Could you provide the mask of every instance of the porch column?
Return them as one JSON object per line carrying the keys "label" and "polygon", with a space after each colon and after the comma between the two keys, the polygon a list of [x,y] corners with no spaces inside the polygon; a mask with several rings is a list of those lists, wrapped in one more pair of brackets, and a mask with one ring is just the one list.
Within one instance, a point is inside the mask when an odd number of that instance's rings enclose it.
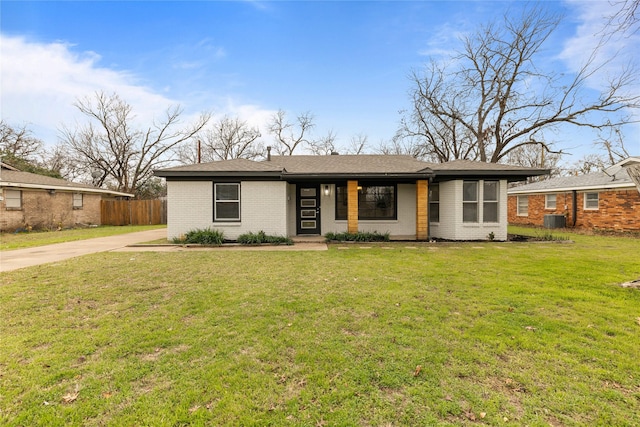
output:
{"label": "porch column", "polygon": [[358,233],[358,181],[354,180],[348,180],[347,183],[347,232],[350,233]]}
{"label": "porch column", "polygon": [[416,180],[416,240],[428,240],[428,218],[429,214],[428,209],[428,180]]}

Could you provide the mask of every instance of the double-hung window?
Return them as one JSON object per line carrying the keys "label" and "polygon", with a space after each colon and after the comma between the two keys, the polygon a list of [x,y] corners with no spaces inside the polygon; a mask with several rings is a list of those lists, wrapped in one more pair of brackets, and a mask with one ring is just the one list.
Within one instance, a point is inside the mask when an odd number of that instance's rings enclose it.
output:
{"label": "double-hung window", "polygon": [[528,216],[528,196],[517,196],[517,215],[520,216]]}
{"label": "double-hung window", "polygon": [[429,221],[433,223],[439,223],[439,184],[431,184],[429,188]]}
{"label": "double-hung window", "polygon": [[463,222],[478,222],[478,181],[463,181]]}
{"label": "double-hung window", "polygon": [[483,222],[498,222],[498,217],[499,185],[499,181],[484,181],[483,186]]}
{"label": "double-hung window", "polygon": [[595,192],[591,192],[593,193],[585,193],[584,196],[584,209],[587,210],[596,210],[598,209],[599,201],[599,193]]}
{"label": "double-hung window", "polygon": [[72,204],[73,208],[74,209],[78,210],[83,208],[83,194],[79,193],[74,193],[73,196],[73,200]]}
{"label": "double-hung window", "polygon": [[4,192],[5,202],[5,206],[7,210],[18,210],[22,209],[22,190],[13,190],[5,189]]}
{"label": "double-hung window", "polygon": [[214,183],[214,221],[240,221],[240,183]]}
{"label": "double-hung window", "polygon": [[555,210],[557,205],[556,203],[557,199],[556,194],[547,194],[545,197],[545,209]]}

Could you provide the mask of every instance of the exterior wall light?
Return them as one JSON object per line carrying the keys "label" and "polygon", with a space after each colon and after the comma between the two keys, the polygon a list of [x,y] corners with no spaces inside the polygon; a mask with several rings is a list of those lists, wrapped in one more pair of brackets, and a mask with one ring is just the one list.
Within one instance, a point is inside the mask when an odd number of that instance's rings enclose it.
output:
{"label": "exterior wall light", "polygon": [[328,185],[324,185],[324,194],[325,196],[329,196],[330,194],[330,186]]}

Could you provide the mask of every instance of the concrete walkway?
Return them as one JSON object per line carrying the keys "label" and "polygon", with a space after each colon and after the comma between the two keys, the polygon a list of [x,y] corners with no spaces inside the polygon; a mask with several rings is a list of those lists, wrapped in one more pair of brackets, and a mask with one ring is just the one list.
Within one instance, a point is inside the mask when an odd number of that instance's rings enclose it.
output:
{"label": "concrete walkway", "polygon": [[114,236],[88,239],[23,249],[0,252],[0,272],[4,272],[37,265],[60,261],[84,255],[120,249],[132,244],[166,238],[166,228],[152,230],[118,235]]}
{"label": "concrete walkway", "polygon": [[163,252],[229,250],[262,251],[320,251],[328,249],[324,241],[294,241],[294,245],[261,246],[227,245],[219,247],[208,247],[172,245],[135,245],[137,244],[165,238],[167,229],[159,229],[113,236],[62,243],[23,249],[0,252],[0,272],[4,272],[32,266],[61,261],[76,257],[94,253],[111,251],[122,252],[137,252],[146,251]]}

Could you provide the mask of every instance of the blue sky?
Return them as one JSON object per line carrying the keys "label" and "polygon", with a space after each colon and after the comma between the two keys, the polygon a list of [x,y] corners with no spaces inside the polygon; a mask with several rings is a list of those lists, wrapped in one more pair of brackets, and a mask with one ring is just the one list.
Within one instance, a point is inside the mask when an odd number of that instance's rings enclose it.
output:
{"label": "blue sky", "polygon": [[[269,116],[283,108],[291,119],[307,111],[315,115],[315,137],[332,130],[337,136],[336,145],[345,147],[355,134],[367,135],[371,148],[392,137],[398,127],[399,111],[408,107],[409,72],[422,66],[431,55],[447,55],[457,47],[457,38],[474,30],[480,24],[499,17],[508,10],[516,12],[528,4],[521,2],[456,1],[422,2],[343,1],[321,2],[198,1],[194,2],[146,1],[94,2],[1,1],[0,32],[0,105],[2,118],[15,125],[27,124],[37,136],[52,145],[62,124],[72,125],[81,118],[72,105],[75,99],[100,90],[117,93],[132,105],[142,123],[158,115],[169,105],[180,104],[187,120],[208,109],[217,116],[236,115],[262,128],[264,145],[272,141],[264,126]],[[543,2],[550,10],[565,14],[566,18],[544,49],[544,66],[568,73],[580,64],[607,9],[607,1],[570,1],[566,2]],[[555,135],[557,146],[572,149],[577,155],[592,151],[590,136]],[[629,130],[627,146],[640,154],[640,139],[637,127]],[[628,39],[623,49],[629,50],[636,39]]]}

